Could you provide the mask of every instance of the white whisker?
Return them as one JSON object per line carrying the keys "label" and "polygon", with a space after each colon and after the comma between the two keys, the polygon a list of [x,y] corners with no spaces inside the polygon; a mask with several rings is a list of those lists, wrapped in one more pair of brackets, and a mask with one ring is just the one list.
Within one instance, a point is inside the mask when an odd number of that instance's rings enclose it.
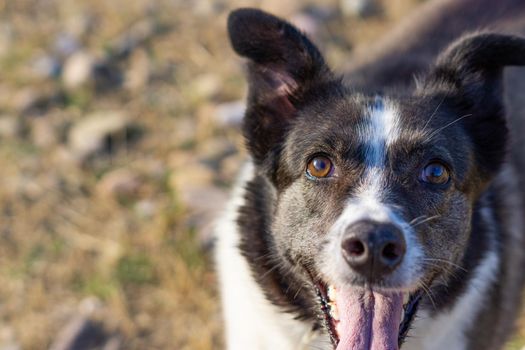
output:
{"label": "white whisker", "polygon": [[462,120],[468,117],[472,116],[472,114],[467,114],[458,118],[442,127],[436,130],[429,135],[425,141],[426,142],[430,141],[433,137],[445,129]]}

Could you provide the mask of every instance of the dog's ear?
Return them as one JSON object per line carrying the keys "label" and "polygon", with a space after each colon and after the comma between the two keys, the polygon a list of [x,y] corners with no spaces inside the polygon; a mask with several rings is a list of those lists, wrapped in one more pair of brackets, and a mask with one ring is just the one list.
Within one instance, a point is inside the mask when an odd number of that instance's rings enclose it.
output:
{"label": "dog's ear", "polygon": [[253,9],[238,9],[230,14],[228,21],[228,30],[232,46],[239,55],[248,59],[248,75],[249,89],[248,104],[244,122],[244,133],[246,137],[249,149],[255,161],[260,163],[266,158],[267,154],[277,147],[282,139],[290,122],[296,115],[299,108],[313,88],[321,85],[332,77],[318,49],[296,28],[283,20],[259,10]]}
{"label": "dog's ear", "polygon": [[507,128],[503,97],[503,80],[502,71],[505,66],[525,65],[525,39],[515,36],[490,33],[478,33],[463,37],[454,43],[438,57],[436,64],[422,86],[418,88],[418,94],[445,94],[448,102],[452,105],[452,109],[458,113],[458,117],[465,116],[461,122],[471,137],[476,149],[477,160],[484,172],[488,175],[494,174],[500,167],[505,158],[507,142]]}

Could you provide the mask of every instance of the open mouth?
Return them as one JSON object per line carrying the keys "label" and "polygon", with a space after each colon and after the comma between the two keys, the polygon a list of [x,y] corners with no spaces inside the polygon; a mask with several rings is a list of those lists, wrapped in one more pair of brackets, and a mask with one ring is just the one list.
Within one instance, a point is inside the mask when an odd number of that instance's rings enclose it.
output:
{"label": "open mouth", "polygon": [[403,293],[384,293],[370,290],[358,291],[353,287],[341,288],[337,289],[320,282],[316,282],[316,292],[320,300],[323,320],[334,348],[338,350],[369,349],[375,349],[396,350],[400,348],[406,337],[416,313],[423,291],[419,290],[409,294]]}

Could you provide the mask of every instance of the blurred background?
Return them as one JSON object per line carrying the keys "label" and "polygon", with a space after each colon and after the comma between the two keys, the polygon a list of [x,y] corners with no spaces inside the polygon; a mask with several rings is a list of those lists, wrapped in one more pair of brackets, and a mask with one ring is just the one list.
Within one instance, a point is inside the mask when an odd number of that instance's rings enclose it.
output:
{"label": "blurred background", "polygon": [[[211,254],[213,243],[210,226],[227,199],[229,187],[245,156],[239,130],[246,90],[242,62],[231,52],[225,30],[226,17],[231,8],[253,5],[287,18],[308,32],[319,45],[333,67],[343,67],[350,51],[379,37],[422,0],[378,0],[374,6],[352,6],[360,0],[269,0],[251,1],[229,0],[0,0],[0,350],[43,349],[59,350],[106,349],[222,349],[221,320]],[[524,321],[508,349],[521,349],[525,344]]]}

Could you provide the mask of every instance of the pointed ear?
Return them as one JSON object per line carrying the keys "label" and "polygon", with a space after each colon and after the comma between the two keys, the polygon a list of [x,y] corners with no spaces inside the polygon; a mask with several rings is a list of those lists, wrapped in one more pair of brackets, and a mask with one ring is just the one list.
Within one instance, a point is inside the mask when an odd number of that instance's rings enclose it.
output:
{"label": "pointed ear", "polygon": [[296,28],[283,20],[259,10],[253,9],[240,9],[231,13],[228,20],[228,30],[232,46],[239,55],[248,59],[248,74],[249,90],[248,105],[244,122],[244,131],[250,151],[256,162],[262,162],[270,151],[276,148],[282,140],[290,122],[296,115],[298,110],[314,87],[319,86],[331,79],[332,75],[327,67],[321,54],[305,35]]}
{"label": "pointed ear", "polygon": [[418,88],[418,94],[422,95],[437,94],[445,94],[453,110],[457,111],[458,115],[472,115],[468,118],[463,118],[462,123],[474,142],[477,160],[480,165],[489,175],[494,173],[498,170],[505,159],[507,140],[507,128],[503,97],[503,67],[525,65],[525,39],[520,37],[493,33],[476,33],[464,37],[455,42],[438,57],[436,64],[422,86]]}

